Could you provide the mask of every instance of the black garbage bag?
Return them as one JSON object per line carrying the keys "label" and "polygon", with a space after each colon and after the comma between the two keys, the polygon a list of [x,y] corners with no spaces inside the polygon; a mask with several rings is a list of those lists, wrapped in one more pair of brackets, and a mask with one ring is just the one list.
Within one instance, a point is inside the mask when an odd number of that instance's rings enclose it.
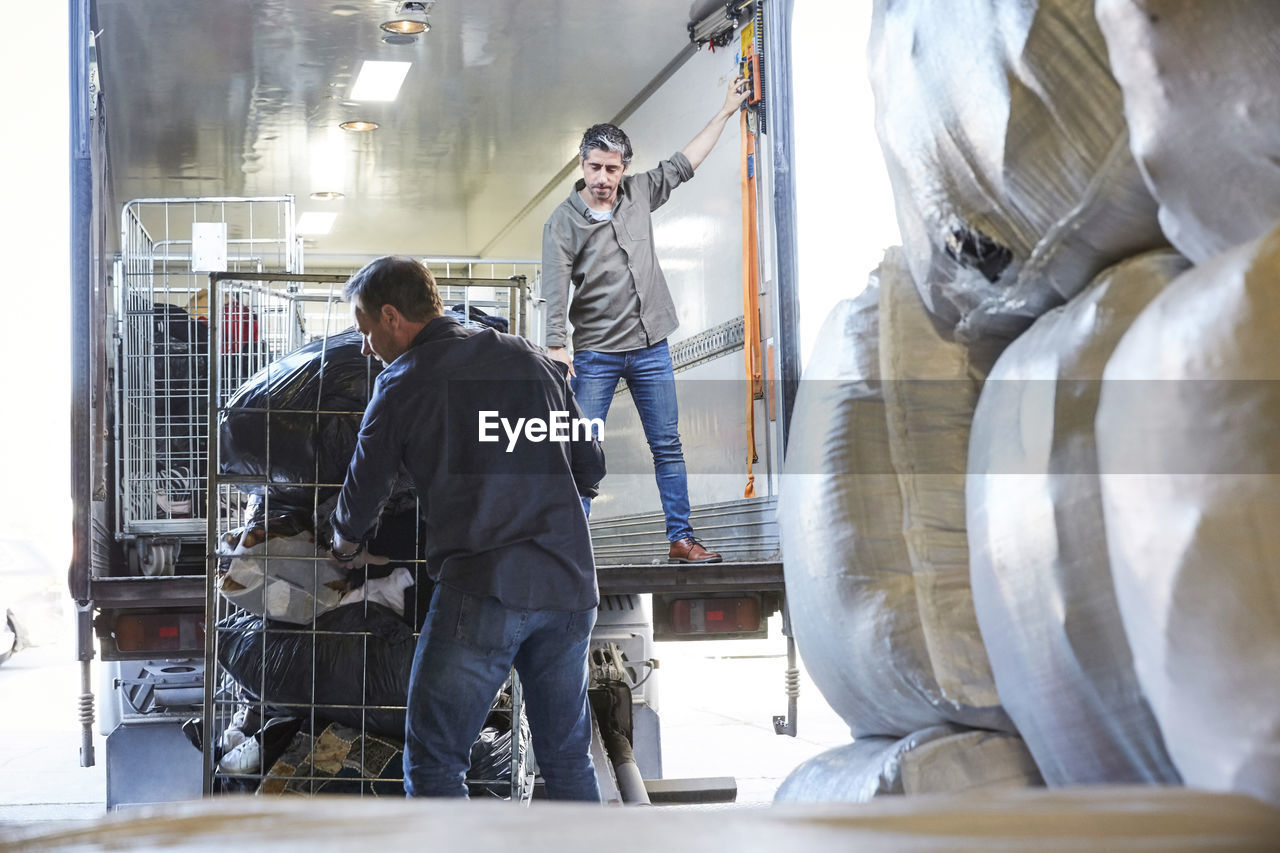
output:
{"label": "black garbage bag", "polygon": [[165,517],[186,517],[203,514],[203,492],[201,486],[205,473],[208,377],[208,327],[179,306],[161,302],[147,303],[141,311],[130,310],[131,318],[149,324],[152,346],[151,375],[137,378],[154,390],[149,396],[153,419],[146,429],[153,438],[157,510]]}
{"label": "black garbage bag", "polygon": [[254,478],[262,483],[238,485],[241,490],[255,495],[270,491],[272,511],[292,507],[312,508],[317,501],[323,503],[337,493],[353,454],[363,414],[381,363],[362,354],[362,338],[356,330],[350,330],[306,345],[281,358],[251,377],[233,396],[219,417],[221,475]]}
{"label": "black garbage bag", "polygon": [[208,345],[208,328],[180,307],[166,303],[155,303],[150,310],[153,345],[153,381],[157,439],[161,444],[158,457],[179,457],[185,462],[192,459],[199,460],[204,454],[203,439],[196,447],[191,442],[203,434],[207,415]]}
{"label": "black garbage bag", "polygon": [[[482,730],[470,749],[470,768],[465,779],[472,796],[485,795],[506,799],[512,795],[512,746],[511,699],[505,689],[498,696]],[[519,717],[520,734],[519,743],[519,756],[522,767],[528,772],[531,736],[527,717],[522,706]],[[520,790],[516,792],[518,799],[526,799],[531,793],[532,776],[520,779]]]}
{"label": "black garbage bag", "polygon": [[313,700],[317,722],[336,722],[361,730],[403,740],[408,683],[416,641],[413,630],[391,610],[376,604],[363,602],[340,606],[315,618],[315,628],[270,620],[246,613],[234,614],[220,624],[217,656],[222,667],[253,700],[259,700],[309,720]]}
{"label": "black garbage bag", "polygon": [[470,306],[469,312],[465,311],[466,305],[458,304],[449,309],[447,313],[460,321],[465,323],[468,319],[472,322],[491,327],[498,331],[505,333],[509,331],[509,324],[507,319],[499,315],[492,315],[487,313],[475,306]]}

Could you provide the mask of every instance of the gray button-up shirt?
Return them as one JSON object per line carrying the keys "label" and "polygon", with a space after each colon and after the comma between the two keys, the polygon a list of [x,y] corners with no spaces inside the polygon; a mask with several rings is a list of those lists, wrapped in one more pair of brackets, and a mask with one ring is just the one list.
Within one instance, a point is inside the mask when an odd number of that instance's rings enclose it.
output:
{"label": "gray button-up shirt", "polygon": [[[672,190],[695,174],[685,154],[678,152],[650,171],[623,177],[610,221],[594,220],[580,194],[586,183],[579,179],[569,197],[554,210],[544,227],[542,259],[542,290],[546,303],[546,346],[566,346],[566,314],[573,327],[574,351],[619,352],[646,347],[661,342],[679,326],[676,309],[655,252],[651,212],[666,202]],[[570,285],[575,290],[570,302]]]}

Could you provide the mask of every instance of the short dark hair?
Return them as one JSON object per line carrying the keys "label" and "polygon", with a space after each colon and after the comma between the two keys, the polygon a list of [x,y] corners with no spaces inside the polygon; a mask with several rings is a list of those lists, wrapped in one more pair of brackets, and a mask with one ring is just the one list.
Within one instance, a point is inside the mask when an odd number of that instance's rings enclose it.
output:
{"label": "short dark hair", "polygon": [[372,261],[350,277],[343,287],[343,297],[358,306],[365,315],[376,316],[384,305],[393,305],[408,321],[421,322],[443,313],[443,303],[433,275],[424,265],[415,259],[403,256],[385,256]]}
{"label": "short dark hair", "polygon": [[580,161],[585,161],[593,149],[616,152],[621,155],[623,166],[628,166],[632,159],[633,151],[628,137],[622,130],[613,124],[601,123],[589,127],[583,136],[580,148]]}

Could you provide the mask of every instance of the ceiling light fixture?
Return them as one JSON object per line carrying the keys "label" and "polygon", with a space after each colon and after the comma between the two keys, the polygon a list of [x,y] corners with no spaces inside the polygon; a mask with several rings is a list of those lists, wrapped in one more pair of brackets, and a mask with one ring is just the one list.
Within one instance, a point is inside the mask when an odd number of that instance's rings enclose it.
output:
{"label": "ceiling light fixture", "polygon": [[365,120],[351,120],[340,123],[339,127],[344,130],[352,132],[365,132],[372,131],[378,128],[378,124],[374,122]]}
{"label": "ceiling light fixture", "polygon": [[398,35],[415,35],[430,31],[430,23],[424,19],[420,21],[409,19],[399,19],[384,22],[379,26],[386,32]]}
{"label": "ceiling light fixture", "polygon": [[344,193],[335,191],[318,191],[310,194],[310,198],[313,200],[325,201],[336,200],[344,198]]}
{"label": "ceiling light fixture", "polygon": [[383,61],[367,60],[363,62],[349,98],[356,101],[394,101],[412,63],[400,61]]}
{"label": "ceiling light fixture", "polygon": [[416,35],[429,31],[431,27],[426,14],[434,4],[434,0],[408,0],[397,5],[396,18],[384,22],[380,25],[383,30],[391,33],[403,35]]}

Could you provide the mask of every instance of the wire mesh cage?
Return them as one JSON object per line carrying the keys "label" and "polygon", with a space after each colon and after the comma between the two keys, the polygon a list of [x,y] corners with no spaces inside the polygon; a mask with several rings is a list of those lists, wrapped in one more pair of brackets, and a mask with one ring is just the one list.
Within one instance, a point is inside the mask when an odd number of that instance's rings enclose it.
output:
{"label": "wire mesh cage", "polygon": [[536,260],[508,259],[481,259],[429,257],[422,260],[435,277],[445,308],[461,318],[485,324],[495,317],[501,321],[496,328],[527,338],[537,345],[542,343],[542,302],[540,298],[541,264]]}
{"label": "wire mesh cage", "polygon": [[207,450],[208,340],[211,327],[223,328],[221,354],[230,361],[222,373],[228,385],[257,371],[277,352],[296,347],[301,330],[271,293],[247,288],[227,296],[221,314],[209,310],[208,275],[210,270],[298,272],[301,266],[301,250],[294,232],[294,198],[284,198],[144,199],[131,201],[122,208],[121,255],[116,267],[115,300],[119,402],[117,430],[118,526],[119,534],[157,534],[198,539],[204,535],[203,480]]}
{"label": "wire mesh cage", "polygon": [[[208,450],[209,337],[214,325],[219,329],[218,369],[223,397],[228,397],[253,375],[286,353],[327,333],[327,322],[339,329],[350,324],[348,307],[335,304],[326,288],[343,278],[302,276],[302,249],[294,229],[294,199],[287,196],[274,198],[139,199],[122,207],[121,255],[116,268],[115,307],[120,401],[116,440],[118,534],[198,541],[205,533],[205,461]],[[460,319],[528,337],[540,331],[536,293],[541,268],[537,261],[428,258],[423,260],[436,276],[445,305]],[[226,279],[220,306],[210,310],[209,272],[256,274],[286,273],[295,277],[272,287],[261,281]],[[166,546],[153,539],[139,545],[141,574],[172,574],[173,557],[163,558]]]}
{"label": "wire mesh cage", "polygon": [[[402,757],[409,676],[413,654],[433,589],[424,562],[425,545],[417,503],[406,484],[400,484],[384,510],[368,550],[387,557],[388,565],[348,572],[328,556],[332,533],[328,522],[356,443],[360,422],[381,365],[363,354],[361,336],[350,328],[349,310],[335,290],[342,277],[227,273],[210,276],[213,311],[245,298],[297,331],[292,349],[262,341],[266,367],[246,378],[235,358],[220,354],[209,379],[208,416],[207,547],[205,702],[202,736],[206,792],[321,793],[403,796]],[[471,793],[525,802],[532,796],[534,772],[519,683],[514,674],[499,695],[472,752]],[[223,326],[210,331],[209,352],[220,352]],[[494,287],[493,281],[470,282],[459,287]]]}

